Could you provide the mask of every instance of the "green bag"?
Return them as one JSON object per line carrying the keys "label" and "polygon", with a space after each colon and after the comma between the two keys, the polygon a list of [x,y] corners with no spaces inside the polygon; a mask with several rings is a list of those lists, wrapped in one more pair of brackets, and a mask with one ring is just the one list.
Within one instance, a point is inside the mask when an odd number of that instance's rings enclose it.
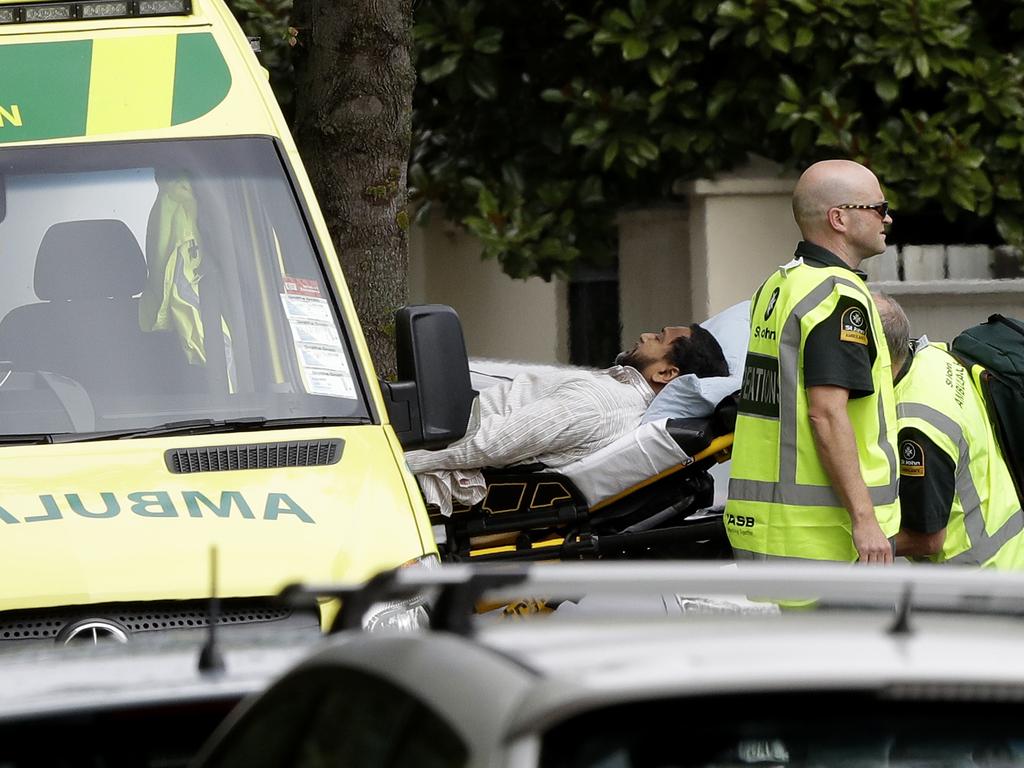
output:
{"label": "green bag", "polygon": [[1024,505],[1024,322],[998,314],[992,314],[985,323],[966,329],[954,339],[951,346],[953,353],[965,364],[977,364],[986,369],[980,376],[981,386],[997,439],[1009,466],[1020,502]]}

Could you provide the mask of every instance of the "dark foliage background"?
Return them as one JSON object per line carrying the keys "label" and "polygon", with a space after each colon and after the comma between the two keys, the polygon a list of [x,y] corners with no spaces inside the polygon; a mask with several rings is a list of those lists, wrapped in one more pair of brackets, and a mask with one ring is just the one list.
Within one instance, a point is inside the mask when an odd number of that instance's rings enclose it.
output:
{"label": "dark foliage background", "polygon": [[[896,239],[966,240],[1024,244],[1024,63],[1024,10],[1018,0],[609,0],[537,0],[502,4],[480,0],[420,0],[415,10],[418,73],[409,187],[422,219],[440,208],[483,240],[485,252],[513,276],[569,274],[577,264],[606,265],[614,256],[616,211],[671,197],[675,180],[712,176],[758,154],[796,170],[820,158],[842,156],[864,162],[875,170],[898,213]],[[290,103],[288,49],[303,44],[303,30],[289,30],[288,0],[231,0],[246,29],[263,37],[264,59],[283,104]]]}

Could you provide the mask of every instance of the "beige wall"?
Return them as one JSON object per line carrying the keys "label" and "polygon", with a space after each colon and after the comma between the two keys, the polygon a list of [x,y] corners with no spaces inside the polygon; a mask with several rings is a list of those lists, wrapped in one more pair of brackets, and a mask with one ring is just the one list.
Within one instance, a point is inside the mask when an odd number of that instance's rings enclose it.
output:
{"label": "beige wall", "polygon": [[545,363],[568,362],[568,303],[564,284],[557,280],[546,282],[538,278],[515,280],[504,274],[496,261],[481,259],[481,244],[463,231],[435,215],[427,228],[415,226],[410,230],[409,303],[437,303],[451,305],[460,316],[469,354],[476,357],[489,357]]}
{"label": "beige wall", "polygon": [[789,261],[800,238],[791,210],[791,199],[795,178],[782,176],[778,166],[756,159],[747,167],[713,181],[703,180],[678,185],[676,191],[689,197],[691,209],[689,247],[693,257],[691,296],[693,311],[698,319],[749,298],[774,268]]}
{"label": "beige wall", "polygon": [[683,206],[622,213],[617,220],[619,231],[619,292],[621,331],[620,345],[626,349],[642,332],[660,329],[665,326],[688,323],[692,315],[688,229],[688,212]]}
{"label": "beige wall", "polygon": [[1016,317],[1024,317],[1024,280],[948,280],[929,282],[874,282],[870,284],[873,290],[881,290],[895,298],[904,309],[909,319],[913,336],[927,335],[931,341],[949,341],[962,330],[985,321],[991,313],[1000,313]]}

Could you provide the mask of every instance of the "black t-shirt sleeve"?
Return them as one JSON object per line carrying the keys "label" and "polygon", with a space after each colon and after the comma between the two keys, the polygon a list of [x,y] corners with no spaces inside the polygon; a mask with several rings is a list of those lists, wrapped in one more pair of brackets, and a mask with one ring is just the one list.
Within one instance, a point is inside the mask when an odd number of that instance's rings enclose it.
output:
{"label": "black t-shirt sleeve", "polygon": [[931,534],[947,527],[955,491],[955,462],[919,429],[907,427],[899,431],[898,447],[900,468],[899,494],[901,509],[901,527],[923,534]]}
{"label": "black t-shirt sleeve", "polygon": [[861,302],[851,297],[843,296],[830,316],[813,328],[809,334],[804,347],[804,387],[823,385],[838,386],[849,390],[851,399],[873,394],[872,366],[876,355],[875,342],[869,315]]}

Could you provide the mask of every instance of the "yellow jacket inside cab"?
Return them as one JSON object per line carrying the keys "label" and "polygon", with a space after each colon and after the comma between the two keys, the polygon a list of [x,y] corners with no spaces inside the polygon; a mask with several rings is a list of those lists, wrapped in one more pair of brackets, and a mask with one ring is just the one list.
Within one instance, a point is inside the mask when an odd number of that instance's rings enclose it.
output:
{"label": "yellow jacket inside cab", "polygon": [[[382,397],[332,245],[287,128],[249,43],[221,0],[97,0],[37,3],[0,0],[0,551],[0,611],[204,598],[210,591],[209,551],[219,552],[219,594],[227,599],[271,595],[290,582],[360,581],[385,568],[430,558],[436,550],[421,498],[404,462],[389,411],[421,430],[431,408],[416,400],[416,383],[387,386]],[[448,326],[419,343],[462,339]],[[434,445],[458,435],[428,426]],[[436,311],[423,321],[436,333]],[[416,339],[415,317],[405,332]],[[461,399],[469,400],[468,373]]]}

